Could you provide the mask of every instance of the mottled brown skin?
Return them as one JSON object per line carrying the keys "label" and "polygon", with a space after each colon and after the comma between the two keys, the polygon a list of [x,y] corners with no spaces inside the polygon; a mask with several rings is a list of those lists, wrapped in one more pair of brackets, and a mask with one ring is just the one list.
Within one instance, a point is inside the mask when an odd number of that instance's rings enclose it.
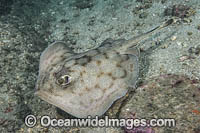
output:
{"label": "mottled brown skin", "polygon": [[172,23],[172,21],[167,21],[167,22],[144,34],[133,38],[129,40],[119,39],[121,40],[108,40],[102,43],[98,48],[90,50],[86,52],[82,53],[74,53],[71,49],[66,46],[64,42],[56,42],[50,45],[42,54],[40,60],[39,74],[36,86],[37,91],[36,93],[39,97],[48,102],[62,109],[68,113],[76,117],[83,118],[87,117],[88,115],[93,116],[100,116],[105,113],[112,104],[112,103],[126,94],[128,88],[134,88],[138,77],[139,68],[138,63],[139,52],[136,46],[138,42],[146,38],[151,34],[156,31]]}

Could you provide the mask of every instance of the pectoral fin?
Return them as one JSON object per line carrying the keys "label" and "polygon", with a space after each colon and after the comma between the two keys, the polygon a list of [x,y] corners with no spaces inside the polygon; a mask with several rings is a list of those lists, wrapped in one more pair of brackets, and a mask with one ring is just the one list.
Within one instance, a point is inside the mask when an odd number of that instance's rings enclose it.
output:
{"label": "pectoral fin", "polygon": [[65,43],[60,41],[61,42],[57,42],[53,43],[47,47],[41,55],[40,60],[40,64],[39,69],[40,67],[40,72],[42,72],[46,70],[47,70],[48,67],[52,66],[52,65],[60,62],[65,59],[69,58],[70,56],[74,55],[74,54],[71,48],[67,47]]}

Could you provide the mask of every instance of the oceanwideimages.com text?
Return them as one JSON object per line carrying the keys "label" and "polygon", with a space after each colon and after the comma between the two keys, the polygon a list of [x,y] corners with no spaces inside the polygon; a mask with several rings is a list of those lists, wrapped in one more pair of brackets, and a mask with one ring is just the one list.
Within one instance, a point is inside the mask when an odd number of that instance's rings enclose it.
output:
{"label": "oceanwideimages.com text", "polygon": [[37,120],[37,118],[33,115],[28,115],[25,119],[25,124],[29,127],[34,127],[37,123],[38,122],[44,127],[50,127],[48,126],[55,127],[126,127],[127,129],[131,129],[137,127],[164,127],[162,126],[169,127],[174,127],[175,125],[175,120],[173,119],[153,119],[149,120],[145,119],[135,119],[131,118],[123,119],[112,119],[107,116],[106,116],[103,118],[99,118],[98,116],[94,117],[89,116],[86,118],[82,119],[76,118],[78,119],[60,119],[52,118],[46,115],[41,117]]}

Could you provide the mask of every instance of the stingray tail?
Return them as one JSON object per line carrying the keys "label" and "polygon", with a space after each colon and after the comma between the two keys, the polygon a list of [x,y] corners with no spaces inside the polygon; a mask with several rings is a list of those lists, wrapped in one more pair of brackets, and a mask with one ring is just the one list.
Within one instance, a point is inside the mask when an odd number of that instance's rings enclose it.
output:
{"label": "stingray tail", "polygon": [[127,40],[127,42],[126,46],[123,47],[127,47],[123,49],[128,49],[132,47],[137,46],[137,44],[141,41],[145,40],[146,39],[151,35],[152,35],[152,34],[157,32],[165,27],[166,27],[175,22],[175,20],[173,19],[169,19],[169,20],[165,22],[159,26],[158,26],[151,30],[147,32],[132,38],[129,40]]}

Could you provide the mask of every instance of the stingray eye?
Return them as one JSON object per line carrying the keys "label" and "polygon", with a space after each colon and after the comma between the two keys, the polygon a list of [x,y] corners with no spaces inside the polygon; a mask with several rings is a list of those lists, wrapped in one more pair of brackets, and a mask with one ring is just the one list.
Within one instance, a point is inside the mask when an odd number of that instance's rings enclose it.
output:
{"label": "stingray eye", "polygon": [[62,86],[64,86],[68,85],[71,81],[71,77],[68,75],[64,75],[60,77],[57,81],[58,84]]}

